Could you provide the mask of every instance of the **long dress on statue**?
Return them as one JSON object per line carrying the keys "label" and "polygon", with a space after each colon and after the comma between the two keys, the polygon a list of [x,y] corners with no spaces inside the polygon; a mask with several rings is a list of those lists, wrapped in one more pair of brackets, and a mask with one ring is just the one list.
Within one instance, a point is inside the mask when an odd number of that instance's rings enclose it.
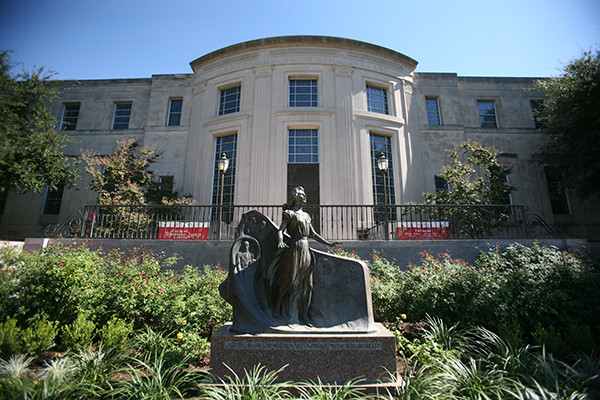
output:
{"label": "long dress on statue", "polygon": [[309,246],[308,238],[311,233],[311,219],[308,213],[301,210],[284,210],[283,215],[283,222],[286,226],[286,230],[289,236],[288,248],[280,249],[271,262],[267,271],[267,281],[271,289],[273,306],[273,316],[287,324],[301,324],[310,325],[308,318],[308,311],[311,301],[313,286],[313,271],[314,265],[313,256]]}

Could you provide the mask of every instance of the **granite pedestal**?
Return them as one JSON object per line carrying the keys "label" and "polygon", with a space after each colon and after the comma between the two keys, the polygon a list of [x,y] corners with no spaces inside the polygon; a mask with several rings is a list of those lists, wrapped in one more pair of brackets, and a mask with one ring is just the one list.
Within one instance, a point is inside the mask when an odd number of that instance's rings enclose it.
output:
{"label": "granite pedestal", "polygon": [[382,325],[378,323],[376,333],[367,334],[349,333],[304,333],[282,334],[265,333],[261,334],[238,334],[228,331],[231,324],[227,324],[213,334],[211,344],[211,371],[218,380],[232,374],[225,364],[239,376],[244,376],[244,370],[251,371],[254,365],[261,364],[271,371],[286,366],[284,370],[278,374],[278,381],[315,381],[319,379],[324,383],[344,383],[352,379],[361,378],[366,382],[373,383],[386,380],[389,372],[396,372],[395,341],[394,335]]}

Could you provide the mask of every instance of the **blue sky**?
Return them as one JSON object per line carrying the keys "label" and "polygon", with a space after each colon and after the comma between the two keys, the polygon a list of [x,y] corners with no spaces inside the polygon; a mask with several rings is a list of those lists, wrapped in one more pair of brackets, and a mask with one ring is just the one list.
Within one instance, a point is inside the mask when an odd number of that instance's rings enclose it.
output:
{"label": "blue sky", "polygon": [[12,59],[30,70],[35,66],[45,66],[56,71],[58,79],[143,78],[156,74],[191,73],[189,63],[200,56],[229,45],[258,38],[287,35],[321,35],[351,38],[390,48],[418,60],[418,72],[455,72],[462,76],[521,76],[538,77],[559,75],[564,64],[584,51],[600,47],[600,0],[533,0],[461,1],[423,0],[317,1],[161,0],[0,0],[0,48],[13,50]]}

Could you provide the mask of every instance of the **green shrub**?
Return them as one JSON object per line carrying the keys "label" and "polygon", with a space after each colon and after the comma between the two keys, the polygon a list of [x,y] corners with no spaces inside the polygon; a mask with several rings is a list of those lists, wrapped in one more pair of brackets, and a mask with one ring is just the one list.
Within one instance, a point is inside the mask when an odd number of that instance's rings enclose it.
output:
{"label": "green shrub", "polygon": [[24,329],[22,334],[24,347],[25,351],[31,354],[41,355],[43,352],[47,351],[55,345],[54,341],[58,332],[58,324],[55,322],[51,322],[45,319],[36,319],[31,325]]}
{"label": "green shrub", "polygon": [[127,343],[129,337],[133,331],[133,322],[128,322],[125,320],[113,316],[101,329],[100,334],[101,340],[100,342],[104,350],[117,353],[123,349]]}
{"label": "green shrub", "polygon": [[17,324],[17,320],[9,317],[2,323],[0,323],[0,355],[3,357],[9,356],[18,351],[22,349],[22,332],[21,328]]}
{"label": "green shrub", "polygon": [[[475,265],[453,259],[448,254],[442,254],[437,257],[424,253],[422,263],[402,271],[394,269],[393,265],[377,256],[370,262],[374,315],[380,321],[394,324],[402,314],[407,314],[411,321],[421,321],[428,315],[438,317],[451,324],[459,322],[464,325],[480,325],[499,333],[517,346],[532,337],[538,325],[548,328],[554,326],[559,337],[569,337],[568,344],[552,347],[558,351],[567,349],[588,351],[600,345],[593,339],[598,337],[598,327],[600,323],[600,302],[596,301],[600,286],[600,266],[583,253],[561,251],[557,248],[537,243],[529,247],[514,243],[504,248],[493,247],[487,252],[481,252]],[[543,334],[546,341],[551,341],[548,332],[538,332],[538,337]],[[575,328],[584,325],[594,327],[588,330]]]}
{"label": "green shrub", "polygon": [[66,348],[72,350],[83,350],[91,347],[95,336],[96,327],[93,321],[88,320],[84,314],[79,314],[73,323],[62,328],[62,345]]}
{"label": "green shrub", "polygon": [[210,355],[210,343],[207,338],[195,332],[189,332],[179,333],[176,336],[177,340],[173,343],[176,348],[183,353],[189,356],[189,362],[200,362]]}

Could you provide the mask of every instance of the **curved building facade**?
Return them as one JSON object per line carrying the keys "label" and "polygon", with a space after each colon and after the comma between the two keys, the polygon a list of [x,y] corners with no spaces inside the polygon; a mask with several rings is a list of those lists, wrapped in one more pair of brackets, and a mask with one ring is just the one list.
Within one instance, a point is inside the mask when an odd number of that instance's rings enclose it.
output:
{"label": "curved building facade", "polygon": [[[63,131],[76,139],[64,151],[77,157],[83,149],[92,149],[99,154],[111,154],[116,147],[116,140],[132,138],[153,146],[162,154],[153,169],[168,190],[191,196],[201,204],[216,204],[221,185],[215,161],[224,153],[231,162],[223,184],[224,204],[264,205],[285,203],[290,186],[304,185],[310,203],[325,205],[369,205],[384,202],[399,204],[423,201],[422,192],[434,192],[442,183],[436,176],[448,162],[447,151],[467,139],[490,144],[502,151],[502,162],[513,167],[508,181],[517,188],[509,200],[514,204],[525,205],[549,223],[567,226],[579,237],[598,237],[600,218],[591,203],[581,203],[561,188],[560,179],[532,163],[532,155],[545,139],[538,133],[532,111],[542,96],[531,89],[534,78],[463,77],[453,73],[416,73],[417,61],[396,51],[360,41],[322,36],[286,36],[251,41],[226,47],[191,61],[191,74],[161,75],[140,79],[65,81],[61,99],[52,105]],[[86,189],[87,175],[76,189],[38,194],[10,194],[0,201],[0,235],[5,238],[40,236],[44,225],[62,221],[83,205],[97,202],[96,194]],[[382,152],[391,161],[385,180],[374,164]]]}

